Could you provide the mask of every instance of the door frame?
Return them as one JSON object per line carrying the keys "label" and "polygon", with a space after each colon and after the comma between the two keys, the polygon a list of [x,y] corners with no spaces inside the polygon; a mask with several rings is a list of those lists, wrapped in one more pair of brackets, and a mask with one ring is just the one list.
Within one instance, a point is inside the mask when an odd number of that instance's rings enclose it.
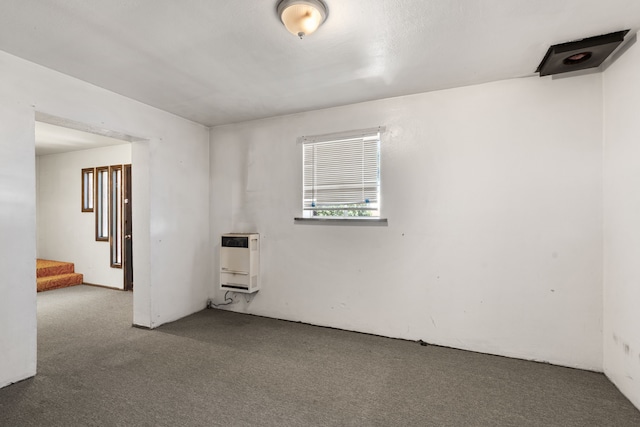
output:
{"label": "door frame", "polygon": [[126,291],[133,291],[133,248],[132,217],[132,167],[130,163],[123,166],[123,181],[124,185],[123,192],[123,225],[124,229],[122,246],[123,252],[124,285],[123,288]]}

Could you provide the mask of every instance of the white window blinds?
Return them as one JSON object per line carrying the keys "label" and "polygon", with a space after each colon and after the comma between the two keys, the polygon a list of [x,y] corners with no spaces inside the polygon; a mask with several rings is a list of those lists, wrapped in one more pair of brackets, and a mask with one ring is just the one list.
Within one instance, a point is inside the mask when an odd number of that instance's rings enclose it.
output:
{"label": "white window blinds", "polygon": [[[303,138],[303,210],[313,212],[312,216],[322,210],[325,217],[327,211],[334,211],[336,216],[376,216],[379,206],[380,172],[380,128],[358,131],[345,134]],[[357,212],[367,212],[362,214]]]}

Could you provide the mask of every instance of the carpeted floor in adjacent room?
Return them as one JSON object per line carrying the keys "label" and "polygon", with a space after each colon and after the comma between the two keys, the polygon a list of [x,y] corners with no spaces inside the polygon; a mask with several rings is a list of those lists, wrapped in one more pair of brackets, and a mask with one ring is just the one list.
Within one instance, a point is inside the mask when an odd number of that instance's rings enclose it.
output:
{"label": "carpeted floor in adjacent room", "polygon": [[409,342],[215,310],[206,310],[153,331],[132,328],[132,294],[82,285],[38,294],[38,376],[0,390],[0,426],[460,426],[640,426],[640,412],[601,374]]}

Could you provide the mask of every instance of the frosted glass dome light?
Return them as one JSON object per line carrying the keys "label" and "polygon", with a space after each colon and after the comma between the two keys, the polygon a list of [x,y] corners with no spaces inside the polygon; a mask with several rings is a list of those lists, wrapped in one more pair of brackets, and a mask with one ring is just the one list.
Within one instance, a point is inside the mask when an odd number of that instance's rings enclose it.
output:
{"label": "frosted glass dome light", "polygon": [[326,20],[327,14],[327,8],[323,1],[319,0],[282,0],[278,3],[277,12],[282,22],[289,32],[301,38],[314,32]]}

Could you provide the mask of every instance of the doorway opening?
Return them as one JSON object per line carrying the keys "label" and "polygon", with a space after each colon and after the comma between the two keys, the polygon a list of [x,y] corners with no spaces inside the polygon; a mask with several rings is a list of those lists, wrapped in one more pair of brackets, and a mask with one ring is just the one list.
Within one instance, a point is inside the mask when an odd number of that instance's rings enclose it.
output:
{"label": "doorway opening", "polygon": [[[56,268],[38,268],[38,290],[54,289],[81,283],[123,290],[133,290],[133,276],[132,169],[132,143],[143,140],[36,112],[35,136],[36,146],[36,212],[37,258],[44,260],[61,262]],[[76,275],[72,282],[69,277],[49,277],[61,271],[63,263],[66,275]],[[41,289],[40,282],[47,282]]]}

